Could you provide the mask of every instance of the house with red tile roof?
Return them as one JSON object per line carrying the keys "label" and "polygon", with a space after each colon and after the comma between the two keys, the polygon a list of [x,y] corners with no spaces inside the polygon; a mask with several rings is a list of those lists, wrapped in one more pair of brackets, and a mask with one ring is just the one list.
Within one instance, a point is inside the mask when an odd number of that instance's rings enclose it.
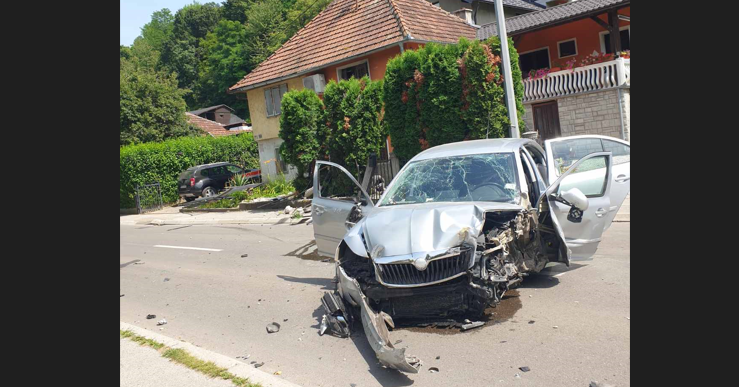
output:
{"label": "house with red tile roof", "polygon": [[190,123],[200,128],[205,134],[214,137],[229,136],[238,134],[246,132],[245,131],[237,130],[230,130],[225,127],[221,124],[217,122],[204,118],[198,116],[189,112],[186,112],[186,115]]}
{"label": "house with red tile roof", "polygon": [[245,93],[247,97],[254,137],[258,144],[263,176],[275,176],[280,169],[293,178],[295,172],[292,168],[288,169],[280,159],[279,148],[282,141],[278,136],[281,98],[286,91],[311,87],[320,95],[325,84],[331,80],[338,80],[367,75],[374,80],[383,79],[387,61],[405,50],[414,49],[429,42],[446,43],[457,43],[461,36],[471,40],[476,38],[476,28],[461,18],[433,5],[425,0],[335,0],[262,63],[229,89],[229,93]]}

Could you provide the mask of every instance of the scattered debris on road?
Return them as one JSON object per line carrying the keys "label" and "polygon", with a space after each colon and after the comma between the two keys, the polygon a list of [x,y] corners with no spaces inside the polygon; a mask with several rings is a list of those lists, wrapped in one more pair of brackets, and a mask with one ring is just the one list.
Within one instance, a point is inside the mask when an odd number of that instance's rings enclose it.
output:
{"label": "scattered debris on road", "polygon": [[558,326],[556,325],[553,326],[554,329],[558,329]]}
{"label": "scattered debris on road", "polygon": [[440,356],[436,356],[436,360],[439,360],[440,358]]}
{"label": "scattered debris on road", "polygon": [[164,278],[163,282],[167,282],[170,281],[170,278]]}
{"label": "scattered debris on road", "polygon": [[396,345],[400,343],[402,343],[402,340],[398,340],[393,344]]}
{"label": "scattered debris on road", "polygon": [[152,314],[148,314],[146,317],[146,319],[152,319],[156,318],[156,315]]}
{"label": "scattered debris on road", "polygon": [[527,366],[522,366],[524,367],[519,367],[520,370],[524,372],[529,372],[530,370],[531,369]]}
{"label": "scattered debris on road", "polygon": [[534,324],[535,322],[535,320],[532,320],[528,321],[528,324]]}
{"label": "scattered debris on road", "polygon": [[521,377],[522,376],[518,373],[516,373],[515,376],[515,378],[520,379]]}
{"label": "scattered debris on road", "polygon": [[137,261],[139,262],[135,262],[132,264],[137,265],[141,265],[146,263],[142,261]]}
{"label": "scattered debris on road", "polygon": [[283,319],[283,322],[287,322],[288,321],[287,317],[286,319]]}
{"label": "scattered debris on road", "polygon": [[248,254],[242,254],[241,257],[244,258],[248,257]]}
{"label": "scattered debris on road", "polygon": [[275,371],[274,374],[275,375],[281,375],[282,372],[278,370],[279,371]]}
{"label": "scattered debris on road", "polygon": [[430,367],[429,370],[430,373],[438,373],[439,371],[440,370],[436,367]]}
{"label": "scattered debris on road", "polygon": [[600,383],[596,381],[591,381],[589,385],[589,387],[616,387],[610,384]]}
{"label": "scattered debris on road", "polygon": [[164,319],[159,320],[157,323],[158,326],[167,324],[167,320],[163,318]]}
{"label": "scattered debris on road", "polygon": [[125,294],[120,294],[120,297],[118,298],[125,296]]}
{"label": "scattered debris on road", "polygon": [[485,323],[481,321],[477,321],[475,322],[470,322],[462,325],[461,328],[464,331],[475,328],[483,326]]}
{"label": "scattered debris on road", "polygon": [[258,368],[264,365],[266,363],[262,362],[260,363],[256,363],[254,364],[254,368]]}
{"label": "scattered debris on road", "polygon": [[279,332],[280,328],[280,324],[276,323],[277,322],[272,322],[266,326],[266,329],[268,333],[274,333]]}

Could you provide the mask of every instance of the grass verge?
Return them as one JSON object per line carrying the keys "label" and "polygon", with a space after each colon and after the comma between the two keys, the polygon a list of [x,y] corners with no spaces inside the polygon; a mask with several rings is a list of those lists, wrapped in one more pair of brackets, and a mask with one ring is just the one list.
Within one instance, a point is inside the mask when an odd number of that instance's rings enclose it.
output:
{"label": "grass verge", "polygon": [[129,339],[141,345],[148,346],[160,351],[162,356],[171,360],[213,378],[218,378],[231,381],[235,386],[242,387],[262,387],[261,384],[250,383],[248,379],[237,376],[229,372],[226,368],[220,367],[211,361],[204,361],[192,355],[183,349],[166,347],[165,345],[154,340],[143,337],[127,330],[120,330],[120,337]]}

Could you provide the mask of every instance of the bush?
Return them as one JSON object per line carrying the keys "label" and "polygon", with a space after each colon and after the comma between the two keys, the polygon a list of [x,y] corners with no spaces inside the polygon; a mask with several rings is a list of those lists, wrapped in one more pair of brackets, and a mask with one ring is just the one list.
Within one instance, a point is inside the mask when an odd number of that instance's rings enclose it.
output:
{"label": "bush", "polygon": [[[408,160],[426,148],[446,143],[472,139],[506,137],[509,124],[504,97],[503,79],[499,66],[501,62],[499,41],[496,36],[484,42],[467,40],[463,38],[457,44],[443,45],[430,43],[414,51],[408,50],[388,62],[385,74],[383,96],[385,107],[384,119],[396,154],[403,162]],[[519,121],[523,123],[523,88],[517,54],[509,38],[512,71]]]}
{"label": "bush", "polygon": [[382,147],[387,136],[381,121],[382,99],[382,81],[372,81],[366,76],[360,79],[352,78],[338,82],[330,81],[325,88],[324,98],[326,125],[328,129],[326,140],[330,160],[344,166],[359,176],[362,168],[366,165],[369,155],[378,153]]}
{"label": "bush", "polygon": [[120,147],[120,208],[130,208],[135,207],[135,186],[159,181],[161,185],[163,201],[167,203],[176,202],[179,198],[177,191],[178,185],[177,179],[180,173],[192,166],[215,162],[231,162],[246,168],[259,168],[257,145],[250,132],[237,135],[217,138],[209,137],[191,137],[169,140],[159,143],[147,143]]}
{"label": "bush", "polygon": [[279,137],[284,141],[279,148],[283,160],[288,163],[297,166],[299,178],[311,167],[311,163],[319,157],[319,153],[325,153],[325,149],[321,152],[322,146],[325,142],[325,128],[323,124],[323,103],[313,90],[307,89],[288,91],[282,98],[281,108]]}

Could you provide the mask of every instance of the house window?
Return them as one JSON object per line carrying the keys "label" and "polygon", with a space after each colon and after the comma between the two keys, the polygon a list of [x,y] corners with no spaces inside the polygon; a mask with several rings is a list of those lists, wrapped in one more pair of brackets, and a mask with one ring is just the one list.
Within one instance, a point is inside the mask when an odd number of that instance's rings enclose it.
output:
{"label": "house window", "polygon": [[264,89],[265,96],[267,117],[277,116],[281,114],[281,101],[282,97],[287,90],[287,84],[283,84],[281,85],[270,88]]}
{"label": "house window", "polygon": [[550,64],[549,51],[548,46],[544,48],[524,53],[519,55],[519,64],[523,78],[528,78],[530,71],[546,68],[550,68]]}
{"label": "house window", "polygon": [[349,79],[353,77],[357,79],[361,78],[364,76],[369,76],[368,61],[364,60],[366,61],[351,64],[347,66],[337,69],[337,73],[339,80],[345,80]]}
{"label": "house window", "polygon": [[[620,28],[621,48],[623,50],[630,50],[630,26],[625,26]],[[612,53],[610,45],[610,33],[605,31],[600,33],[601,47],[601,52]]]}
{"label": "house window", "polygon": [[563,58],[577,55],[577,44],[576,39],[572,39],[564,41],[558,42],[558,48],[559,58]]}

